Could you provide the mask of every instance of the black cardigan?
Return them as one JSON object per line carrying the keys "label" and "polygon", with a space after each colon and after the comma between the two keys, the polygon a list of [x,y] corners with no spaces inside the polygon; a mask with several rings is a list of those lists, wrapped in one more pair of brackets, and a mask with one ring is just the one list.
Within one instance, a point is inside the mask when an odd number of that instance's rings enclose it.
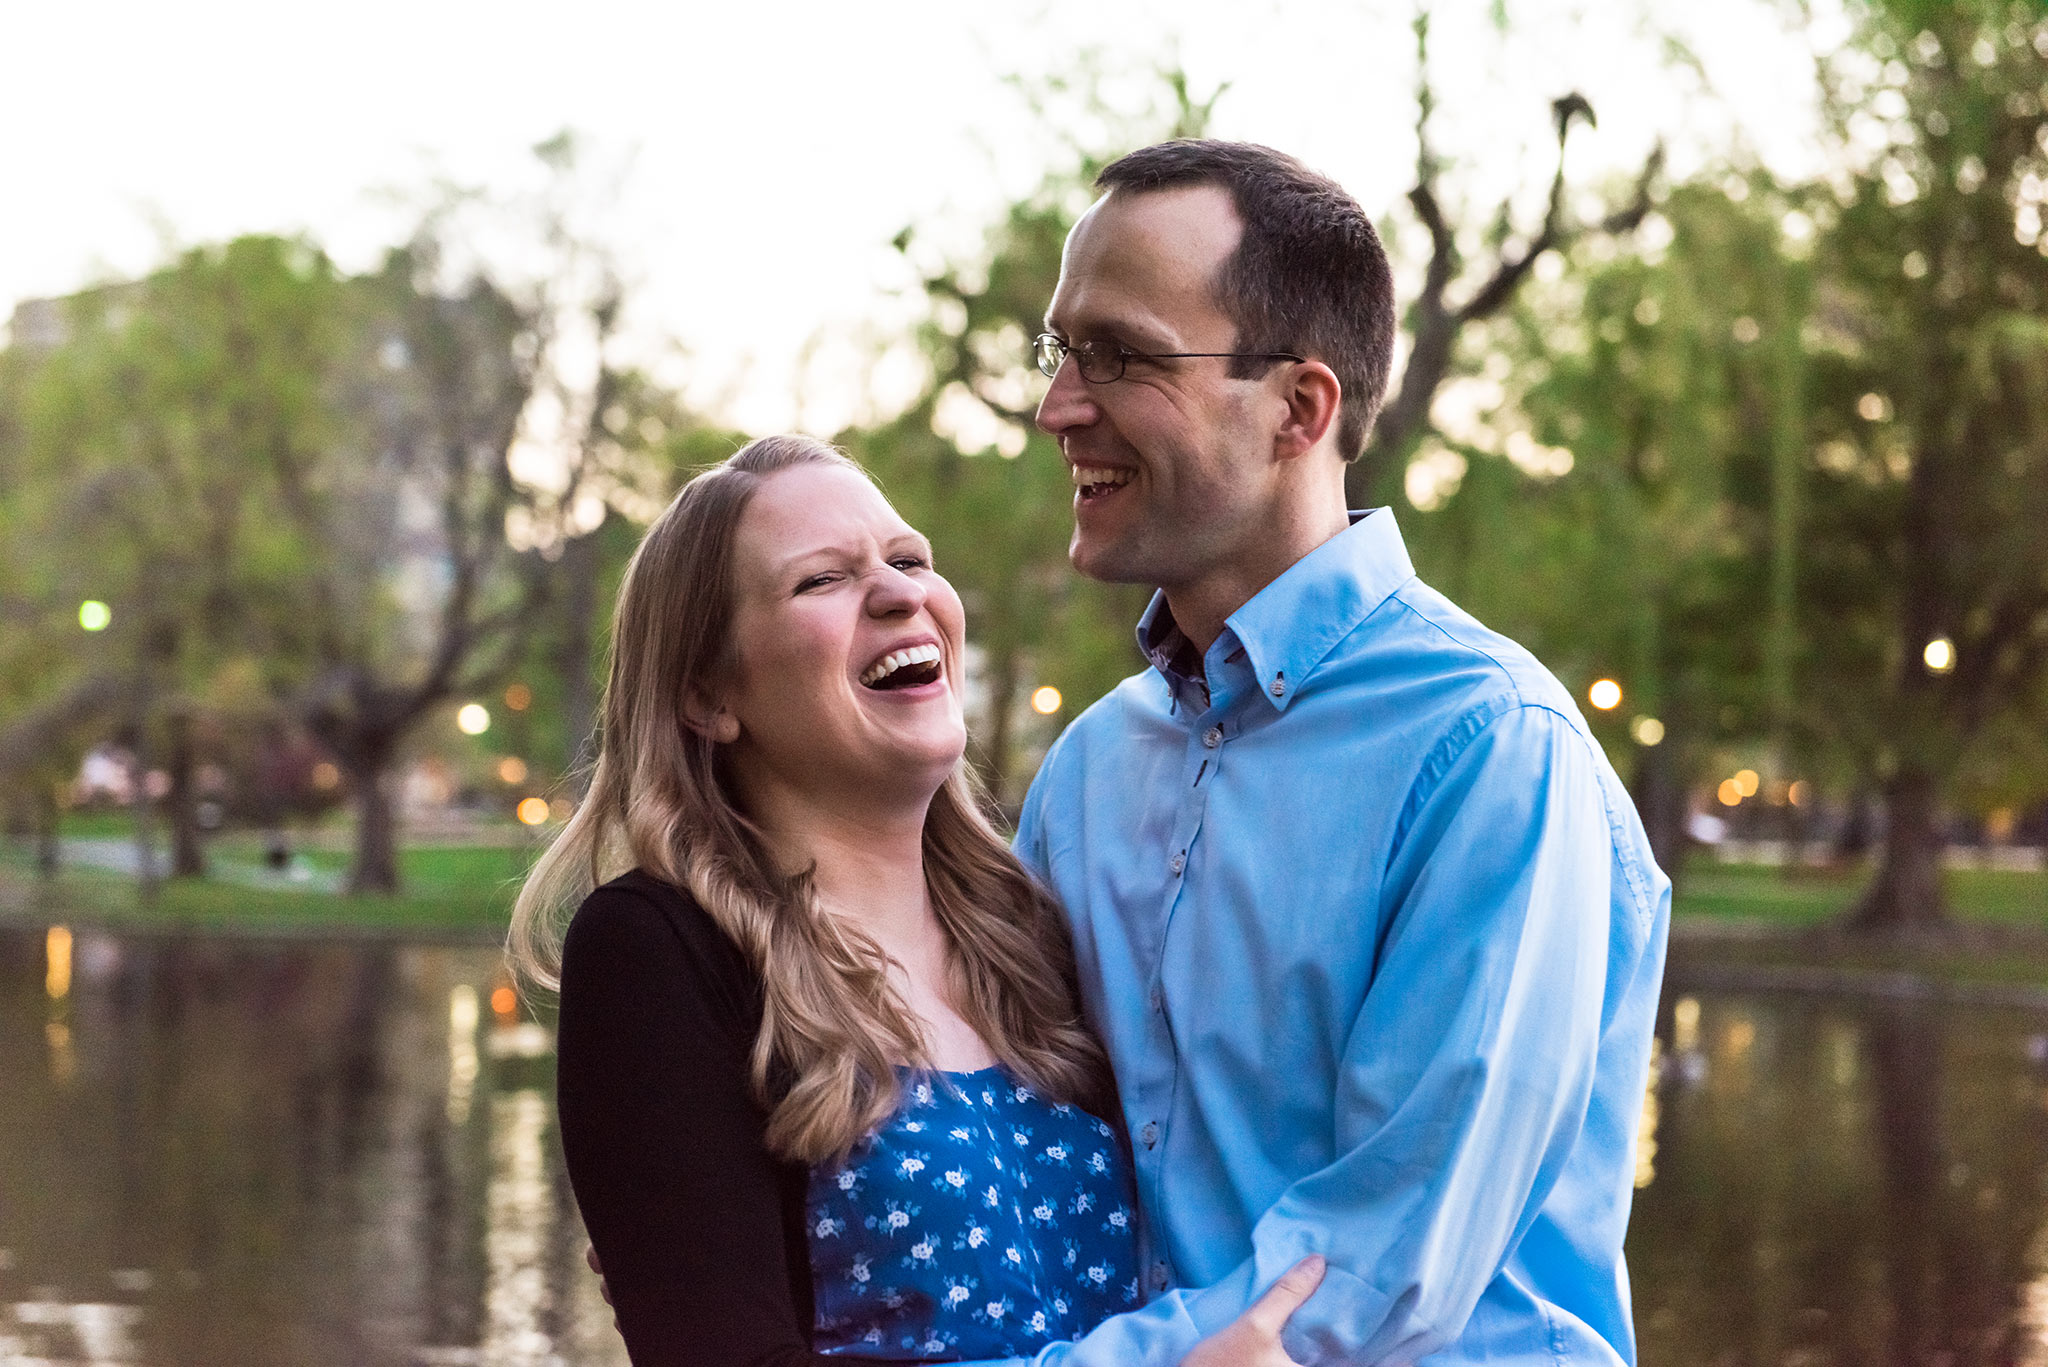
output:
{"label": "black cardigan", "polygon": [[728,1367],[808,1367],[840,1361],[810,1351],[813,1303],[805,1220],[808,1168],[771,1157],[764,1144],[766,1114],[750,1097],[747,1066],[762,1014],[760,981],[739,950],[692,898],[637,871],[598,888],[582,903],[567,932],[562,958],[558,1055],[558,1111],[571,1185],[604,1271],[632,1363]]}

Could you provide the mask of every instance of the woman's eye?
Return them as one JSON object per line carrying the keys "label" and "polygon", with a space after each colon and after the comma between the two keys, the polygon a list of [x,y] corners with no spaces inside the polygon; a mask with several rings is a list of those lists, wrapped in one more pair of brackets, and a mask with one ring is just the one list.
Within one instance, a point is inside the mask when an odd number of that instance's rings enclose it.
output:
{"label": "woman's eye", "polygon": [[800,594],[833,582],[836,576],[830,572],[811,576],[801,581],[796,585],[795,592]]}
{"label": "woman's eye", "polygon": [[907,571],[915,569],[929,568],[929,562],[923,557],[912,555],[896,557],[891,563],[898,569]]}

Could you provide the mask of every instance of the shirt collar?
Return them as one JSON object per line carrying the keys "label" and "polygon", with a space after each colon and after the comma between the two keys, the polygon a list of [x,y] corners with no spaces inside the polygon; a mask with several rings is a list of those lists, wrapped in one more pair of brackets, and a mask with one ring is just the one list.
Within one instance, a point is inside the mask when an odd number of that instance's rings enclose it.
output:
{"label": "shirt collar", "polygon": [[[1214,665],[1242,650],[1263,695],[1276,710],[1284,711],[1299,687],[1333,647],[1415,574],[1390,508],[1348,512],[1349,527],[1308,553],[1231,615],[1210,653]],[[1138,645],[1179,697],[1188,688],[1203,707],[1208,702],[1203,670],[1190,642],[1175,624],[1163,593],[1156,592],[1137,626]]]}

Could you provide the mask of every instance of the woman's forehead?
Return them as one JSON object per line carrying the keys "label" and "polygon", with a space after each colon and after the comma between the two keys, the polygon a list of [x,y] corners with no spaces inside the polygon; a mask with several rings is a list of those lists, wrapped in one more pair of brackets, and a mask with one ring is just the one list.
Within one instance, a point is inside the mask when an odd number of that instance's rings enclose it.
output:
{"label": "woman's forehead", "polygon": [[916,535],[871,481],[853,467],[821,464],[782,471],[766,477],[750,502],[739,529],[742,554],[770,566],[815,552],[895,540]]}

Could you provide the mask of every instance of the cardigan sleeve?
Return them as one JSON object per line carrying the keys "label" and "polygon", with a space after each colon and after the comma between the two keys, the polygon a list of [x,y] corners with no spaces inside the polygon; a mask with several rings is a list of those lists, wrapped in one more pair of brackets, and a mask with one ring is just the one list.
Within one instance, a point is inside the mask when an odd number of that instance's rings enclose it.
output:
{"label": "cardigan sleeve", "polygon": [[637,1367],[810,1367],[830,1360],[809,1351],[809,1269],[802,1223],[806,1170],[771,1157],[764,1144],[765,1115],[749,1094],[746,1064],[759,1017],[758,988],[739,953],[695,904],[651,878],[633,875],[592,892],[573,920],[564,944],[561,975],[557,1089],[562,1141],[573,1191],[604,1272],[631,1359]]}

